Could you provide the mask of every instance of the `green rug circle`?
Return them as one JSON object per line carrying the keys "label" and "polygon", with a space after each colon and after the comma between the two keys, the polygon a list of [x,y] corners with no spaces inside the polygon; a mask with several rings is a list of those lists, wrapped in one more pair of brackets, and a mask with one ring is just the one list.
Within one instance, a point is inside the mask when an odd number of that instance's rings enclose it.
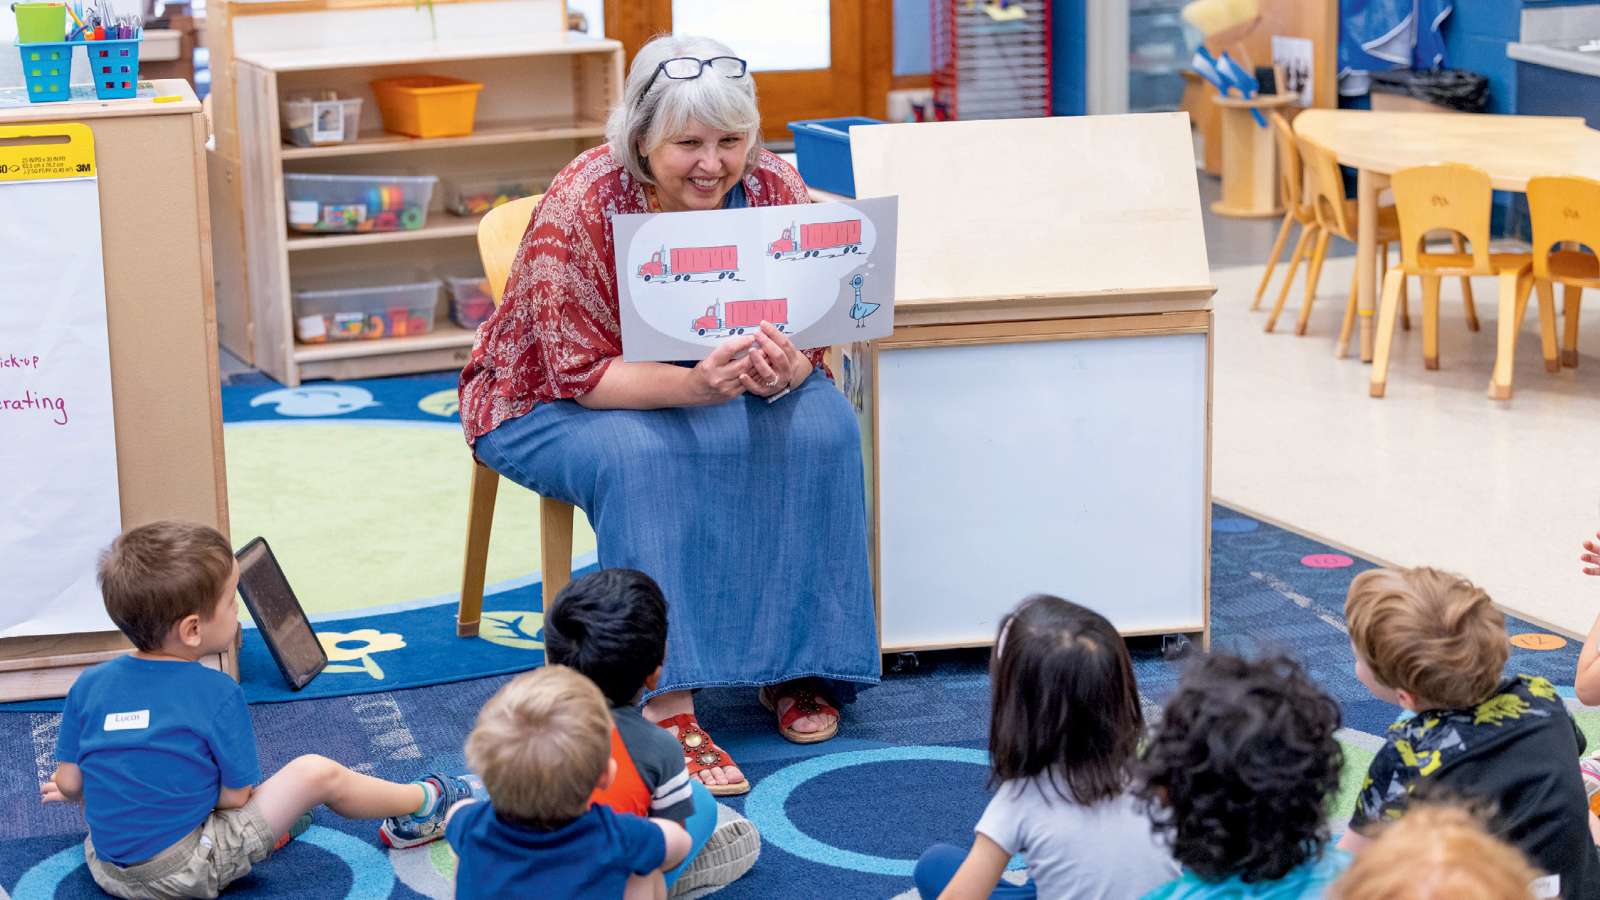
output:
{"label": "green rug circle", "polygon": [[[339,422],[238,423],[224,428],[231,534],[238,547],[259,534],[266,538],[306,611],[312,614],[350,611],[454,594],[460,591],[472,462],[458,425],[347,419]],[[486,577],[488,585],[530,575],[538,569],[538,497],[506,479],[500,479]],[[595,538],[580,511],[574,529],[574,557],[594,552]]]}

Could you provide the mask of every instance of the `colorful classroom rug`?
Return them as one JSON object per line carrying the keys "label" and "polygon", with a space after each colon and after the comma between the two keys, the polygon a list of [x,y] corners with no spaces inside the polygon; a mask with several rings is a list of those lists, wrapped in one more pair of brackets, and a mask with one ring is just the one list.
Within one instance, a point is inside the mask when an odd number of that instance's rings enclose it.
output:
{"label": "colorful classroom rug", "polygon": [[[932,841],[966,842],[987,799],[985,757],[988,693],[984,652],[925,653],[916,668],[891,674],[846,710],[839,739],[805,748],[778,738],[770,718],[748,691],[708,690],[697,695],[702,720],[737,760],[756,786],[750,795],[727,802],[757,825],[763,837],[762,858],[746,877],[719,893],[726,898],[901,897],[912,888],[909,875],[916,856]],[[1218,506],[1213,517],[1213,645],[1251,654],[1284,651],[1298,657],[1343,709],[1346,764],[1331,822],[1341,832],[1366,766],[1397,709],[1373,699],[1357,681],[1340,610],[1350,577],[1371,565],[1318,542]],[[481,704],[509,675],[251,706],[264,771],[273,772],[298,754],[315,751],[382,778],[407,779],[428,770],[464,771],[463,741]],[[77,807],[39,805],[36,784],[49,773],[59,715],[46,711],[0,711],[0,898],[99,897],[82,863],[83,820]],[[376,838],[373,822],[349,822],[319,808],[313,828],[228,891],[227,896],[246,898],[445,898],[451,896],[452,853],[442,843],[407,851],[387,851]],[[1520,620],[1510,620],[1515,647],[1508,667],[1570,686],[1579,648]],[[1174,690],[1183,662],[1164,659],[1156,641],[1134,641],[1135,666],[1143,701],[1153,715]],[[386,676],[403,668],[400,653],[439,634],[436,652],[470,653],[474,643],[454,641],[448,606],[417,632],[405,625],[408,648],[367,651]],[[1592,747],[1600,747],[1600,714],[1569,702]],[[535,593],[499,608],[536,612]],[[537,636],[526,617],[510,630]]]}

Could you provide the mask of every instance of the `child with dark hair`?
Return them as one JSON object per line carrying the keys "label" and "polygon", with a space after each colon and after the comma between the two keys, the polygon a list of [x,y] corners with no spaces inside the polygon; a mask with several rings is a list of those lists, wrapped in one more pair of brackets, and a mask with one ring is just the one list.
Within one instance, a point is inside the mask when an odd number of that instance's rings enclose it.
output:
{"label": "child with dark hair", "polygon": [[[1150,824],[1126,790],[1144,722],[1131,662],[1121,636],[1102,615],[1057,597],[1035,594],[1002,620],[991,663],[992,707],[990,731],[991,783],[998,790],[975,828],[976,835],[970,851],[939,844],[924,853],[913,874],[923,898],[1118,898],[1136,896],[1174,876],[1178,869],[1153,836]],[[1025,885],[1001,884],[1001,876],[1013,854],[1025,857],[1030,878]]]}
{"label": "child with dark hair", "polygon": [[1190,900],[1194,898],[1318,898],[1349,864],[1349,855],[1328,846],[1327,803],[1338,785],[1343,756],[1334,735],[1340,724],[1340,709],[1293,660],[1282,656],[1253,661],[1219,653],[1197,661],[1185,672],[1141,761],[1138,795],[1146,801],[1155,829],[1165,837],[1184,871],[1181,877],[1145,895],[1146,900]]}
{"label": "child with dark hair", "polygon": [[681,744],[667,730],[647,722],[636,705],[641,694],[655,687],[666,654],[667,603],[656,581],[636,569],[603,569],[572,582],[558,594],[544,621],[547,662],[572,668],[592,680],[606,697],[614,723],[609,746],[618,774],[608,787],[595,791],[592,800],[615,811],[675,821],[689,831],[693,844],[687,859],[665,874],[666,885],[680,893],[720,887],[745,874],[759,855],[759,836],[751,822],[735,815],[719,828],[719,808],[707,786],[688,774]]}

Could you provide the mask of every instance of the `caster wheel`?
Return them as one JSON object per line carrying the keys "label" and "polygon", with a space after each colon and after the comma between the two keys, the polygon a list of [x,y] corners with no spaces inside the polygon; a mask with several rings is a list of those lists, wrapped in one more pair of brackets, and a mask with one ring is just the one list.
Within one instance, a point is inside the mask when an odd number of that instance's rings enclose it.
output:
{"label": "caster wheel", "polygon": [[915,671],[920,668],[920,660],[917,652],[901,652],[893,655],[887,662],[886,671],[891,674],[904,674]]}
{"label": "caster wheel", "polygon": [[1168,634],[1162,636],[1162,655],[1165,660],[1174,661],[1187,657],[1193,649],[1193,644],[1187,635],[1181,634]]}

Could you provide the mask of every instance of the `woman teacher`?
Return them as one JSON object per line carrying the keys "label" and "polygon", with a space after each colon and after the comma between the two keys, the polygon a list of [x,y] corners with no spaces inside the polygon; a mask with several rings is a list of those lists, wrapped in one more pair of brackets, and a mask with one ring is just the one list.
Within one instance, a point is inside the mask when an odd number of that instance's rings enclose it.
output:
{"label": "woman teacher", "polygon": [[878,680],[879,660],[867,555],[859,432],[851,409],[824,369],[822,349],[801,351],[774,325],[728,340],[695,365],[622,361],[611,215],[807,203],[807,189],[793,168],[760,146],[755,90],[745,62],[720,43],[704,38],[663,36],[640,49],[607,125],[607,143],[583,153],[556,177],[531,218],[498,310],[481,328],[460,382],[460,411],[468,442],[485,465],[542,495],[583,508],[596,531],[600,566],[638,568],[661,584],[670,606],[666,662],[643,713],[679,737],[690,771],[720,795],[748,792],[749,782],[694,718],[693,689],[751,685],[789,740],[808,743],[829,739],[838,731],[837,705]]}

